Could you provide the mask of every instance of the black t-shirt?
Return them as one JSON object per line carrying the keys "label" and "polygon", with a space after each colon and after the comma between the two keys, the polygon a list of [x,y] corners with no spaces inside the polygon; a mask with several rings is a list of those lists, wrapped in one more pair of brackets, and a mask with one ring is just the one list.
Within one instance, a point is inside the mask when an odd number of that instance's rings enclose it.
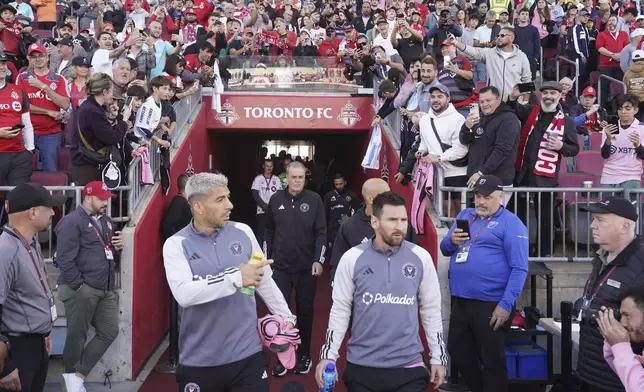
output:
{"label": "black t-shirt", "polygon": [[399,38],[398,41],[397,50],[399,54],[403,61],[404,65],[407,70],[409,69],[409,63],[412,58],[422,56],[424,51],[423,44],[422,40],[417,40],[412,34],[407,38]]}

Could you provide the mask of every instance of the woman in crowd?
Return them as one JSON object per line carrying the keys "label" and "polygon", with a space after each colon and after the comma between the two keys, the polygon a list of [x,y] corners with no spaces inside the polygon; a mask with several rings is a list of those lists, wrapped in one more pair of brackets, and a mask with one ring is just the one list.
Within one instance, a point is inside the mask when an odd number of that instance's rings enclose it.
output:
{"label": "woman in crowd", "polygon": [[105,107],[111,104],[113,100],[112,81],[108,74],[98,73],[91,76],[87,82],[86,91],[88,98],[81,104],[73,118],[72,125],[72,133],[71,154],[72,158],[71,173],[73,181],[76,185],[84,185],[92,181],[101,180],[101,170],[110,161],[114,161],[115,165],[120,165],[120,156],[117,145],[123,140],[129,126],[121,118],[129,118],[131,109],[127,104],[114,123],[109,121]]}
{"label": "woman in crowd", "polygon": [[184,57],[178,54],[173,54],[167,57],[166,63],[163,74],[171,76],[175,82],[173,86],[176,90],[176,94],[172,101],[175,102],[190,94],[186,91],[185,93],[183,90],[184,86],[182,81],[181,76],[185,68],[186,62]]}
{"label": "woman in crowd", "polygon": [[72,61],[72,66],[70,80],[68,87],[71,101],[72,109],[75,110],[83,103],[87,96],[86,91],[86,83],[90,76],[90,72],[91,64],[86,57],[75,57]]}

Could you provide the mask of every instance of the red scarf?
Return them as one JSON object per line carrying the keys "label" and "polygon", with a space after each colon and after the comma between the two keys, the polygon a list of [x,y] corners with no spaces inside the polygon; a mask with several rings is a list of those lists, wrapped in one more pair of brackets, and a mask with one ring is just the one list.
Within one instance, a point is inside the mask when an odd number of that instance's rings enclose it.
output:
{"label": "red scarf", "polygon": [[[560,109],[555,115],[542,137],[540,142],[536,161],[533,173],[540,176],[554,178],[556,174],[560,156],[559,152],[546,149],[548,142],[548,134],[552,134],[561,140],[563,139],[565,121],[565,117]],[[527,120],[522,129],[515,168],[517,172],[521,171],[523,165],[525,150],[529,137],[533,130],[537,122],[538,116],[541,110],[541,106],[537,105],[531,112]]]}

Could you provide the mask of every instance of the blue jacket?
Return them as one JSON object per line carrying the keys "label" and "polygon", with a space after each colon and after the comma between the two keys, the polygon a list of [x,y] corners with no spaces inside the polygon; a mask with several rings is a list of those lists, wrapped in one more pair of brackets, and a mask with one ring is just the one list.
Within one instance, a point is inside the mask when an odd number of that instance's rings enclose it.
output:
{"label": "blue jacket", "polygon": [[476,214],[475,209],[469,208],[460,212],[457,218],[470,221],[470,233],[471,239],[462,246],[470,246],[468,258],[465,263],[455,263],[456,257],[462,247],[452,244],[451,235],[456,227],[456,223],[451,227],[447,235],[440,244],[441,252],[446,256],[451,256],[449,274],[451,295],[464,298],[497,302],[503,309],[510,311],[523,288],[528,272],[528,252],[529,244],[527,228],[516,215],[502,207],[492,217],[483,219]]}

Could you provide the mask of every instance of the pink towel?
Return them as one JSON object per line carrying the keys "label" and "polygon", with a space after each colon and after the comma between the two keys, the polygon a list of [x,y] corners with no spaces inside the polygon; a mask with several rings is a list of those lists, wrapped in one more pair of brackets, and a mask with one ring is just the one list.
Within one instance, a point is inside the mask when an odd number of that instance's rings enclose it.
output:
{"label": "pink towel", "polygon": [[154,176],[150,164],[149,148],[144,147],[143,151],[139,153],[139,149],[136,149],[132,152],[132,156],[135,157],[139,156],[141,159],[141,180],[142,184],[147,185],[154,185]]}
{"label": "pink towel", "polygon": [[296,362],[296,348],[301,342],[299,330],[295,328],[288,330],[286,324],[281,316],[272,315],[268,315],[258,320],[258,329],[263,345],[272,351],[277,353],[278,358],[281,364],[287,369],[294,369]]}
{"label": "pink towel", "polygon": [[411,210],[412,226],[418,234],[424,234],[424,217],[426,200],[429,195],[433,193],[433,183],[434,169],[432,163],[425,163],[419,158],[417,169],[414,178],[414,192]]}

